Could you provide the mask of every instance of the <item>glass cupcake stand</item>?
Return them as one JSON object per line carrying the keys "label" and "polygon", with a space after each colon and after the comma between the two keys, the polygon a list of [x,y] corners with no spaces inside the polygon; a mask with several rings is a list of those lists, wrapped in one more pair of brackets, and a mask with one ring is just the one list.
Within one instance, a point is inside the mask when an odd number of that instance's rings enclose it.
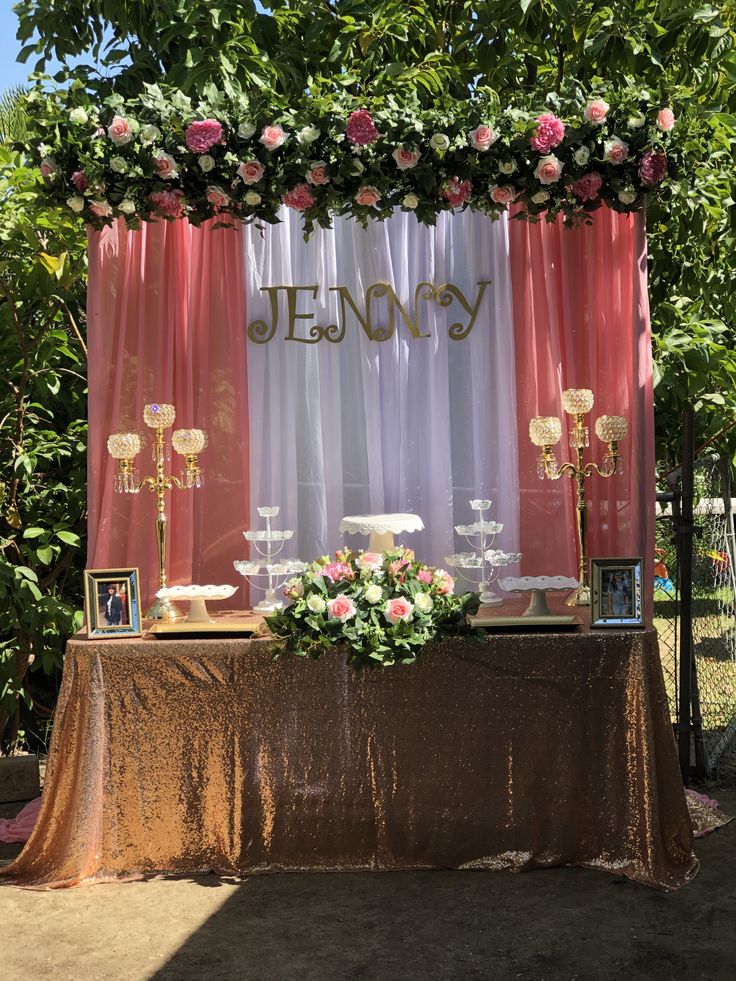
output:
{"label": "glass cupcake stand", "polygon": [[455,526],[455,532],[466,539],[472,551],[453,554],[445,557],[445,562],[456,571],[457,575],[480,593],[481,606],[477,616],[482,618],[485,608],[499,606],[505,601],[492,590],[492,583],[498,579],[499,569],[516,564],[521,560],[521,553],[508,553],[493,547],[496,536],[503,530],[503,524],[486,518],[484,513],[491,509],[492,501],[475,499],[469,502],[471,509],[478,513],[478,519],[471,524]]}
{"label": "glass cupcake stand", "polygon": [[286,603],[278,591],[288,578],[303,572],[308,568],[307,563],[297,559],[277,559],[286,542],[292,539],[294,530],[277,530],[271,528],[271,519],[278,515],[280,508],[276,506],[257,507],[259,517],[265,518],[267,528],[242,532],[244,536],[256,550],[262,559],[236,560],[233,565],[251,587],[265,591],[265,596],[253,609],[255,613],[268,614],[284,607]]}

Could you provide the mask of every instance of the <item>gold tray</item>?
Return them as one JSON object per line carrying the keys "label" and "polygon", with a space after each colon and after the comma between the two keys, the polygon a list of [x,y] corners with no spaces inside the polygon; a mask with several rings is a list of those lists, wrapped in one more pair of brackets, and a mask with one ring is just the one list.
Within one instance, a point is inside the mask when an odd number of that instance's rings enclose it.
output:
{"label": "gold tray", "polygon": [[240,637],[263,636],[267,634],[268,630],[262,617],[255,616],[249,617],[226,619],[217,619],[212,622],[189,622],[185,620],[166,622],[155,622],[148,628],[148,632],[155,637],[163,639],[219,637]]}
{"label": "gold tray", "polygon": [[568,630],[575,629],[582,624],[581,618],[575,615],[555,615],[535,617],[495,615],[483,615],[481,616],[468,616],[468,621],[471,626],[478,628],[512,629],[546,630]]}

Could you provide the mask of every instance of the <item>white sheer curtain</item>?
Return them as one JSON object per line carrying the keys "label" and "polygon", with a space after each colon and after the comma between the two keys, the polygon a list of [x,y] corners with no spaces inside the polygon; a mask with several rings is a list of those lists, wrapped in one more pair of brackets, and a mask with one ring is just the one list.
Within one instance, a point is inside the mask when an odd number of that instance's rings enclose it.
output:
{"label": "white sheer curtain", "polygon": [[[343,538],[337,530],[342,515],[365,513],[410,512],[421,515],[426,530],[400,539],[428,563],[444,564],[444,556],[458,547],[452,526],[470,521],[469,498],[486,497],[493,501],[492,517],[505,525],[497,545],[518,549],[518,481],[513,330],[506,220],[494,222],[470,212],[440,215],[435,229],[423,228],[411,214],[396,213],[390,220],[363,228],[352,221],[336,218],[332,230],[317,230],[305,244],[298,215],[284,209],[281,224],[260,231],[250,225],[244,238],[248,320],[272,323],[272,298],[278,298],[278,328],[269,343],[248,342],[248,366],[252,527],[262,523],[255,508],[264,504],[280,505],[279,526],[297,529],[290,553],[306,560],[344,543],[363,548],[368,543],[359,536]],[[482,281],[488,281],[472,331],[461,341],[448,336],[452,323],[468,324],[469,314],[455,298],[446,307],[431,299],[419,299],[418,318],[425,337],[414,337],[398,314],[394,334],[383,342],[370,339],[346,301],[344,319],[339,294],[329,287],[346,286],[360,312],[365,311],[365,291],[374,283],[390,284],[411,318],[419,283],[453,284],[475,305]],[[315,300],[309,291],[298,293],[296,310],[315,318],[297,320],[296,335],[307,338],[312,324],[345,327],[340,343],[287,341],[287,301],[283,290],[267,293],[262,286],[319,286]],[[373,299],[373,325],[388,323],[387,299]]]}

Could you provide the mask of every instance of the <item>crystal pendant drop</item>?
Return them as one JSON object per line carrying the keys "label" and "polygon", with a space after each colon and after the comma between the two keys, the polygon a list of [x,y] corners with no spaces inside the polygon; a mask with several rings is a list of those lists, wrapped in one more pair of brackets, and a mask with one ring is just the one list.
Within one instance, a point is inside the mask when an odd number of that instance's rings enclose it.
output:
{"label": "crystal pendant drop", "polygon": [[540,480],[543,480],[545,477],[545,469],[544,460],[541,458],[539,458],[537,464],[537,474]]}

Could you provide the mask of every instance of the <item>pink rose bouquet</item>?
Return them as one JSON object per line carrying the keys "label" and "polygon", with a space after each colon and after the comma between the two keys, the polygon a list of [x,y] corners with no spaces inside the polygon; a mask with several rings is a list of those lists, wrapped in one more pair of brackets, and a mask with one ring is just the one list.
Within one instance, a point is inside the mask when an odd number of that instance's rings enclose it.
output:
{"label": "pink rose bouquet", "polygon": [[206,195],[207,201],[218,211],[227,207],[231,201],[230,197],[218,186],[210,186],[207,188]]}
{"label": "pink rose bouquet", "polygon": [[81,194],[88,188],[88,180],[84,170],[78,170],[73,173],[71,177],[71,181],[76,190]]}
{"label": "pink rose bouquet", "polygon": [[583,113],[584,119],[591,124],[598,126],[603,125],[606,119],[610,107],[608,103],[599,98],[590,101],[586,106]]}
{"label": "pink rose bouquet", "polygon": [[223,137],[223,126],[215,119],[206,119],[199,121],[194,121],[187,128],[185,134],[185,142],[188,149],[197,154],[203,154],[216,144],[221,142]]}
{"label": "pink rose bouquet", "polygon": [[246,185],[251,185],[256,183],[261,180],[265,170],[264,166],[258,160],[250,160],[245,162],[240,163],[236,171],[238,175]]}
{"label": "pink rose bouquet", "polygon": [[381,193],[376,187],[369,185],[362,185],[359,189],[355,196],[356,203],[363,206],[372,207],[376,205],[381,200]]}
{"label": "pink rose bouquet", "polygon": [[319,658],[331,644],[339,644],[348,649],[348,662],[356,668],[415,661],[424,645],[442,631],[463,629],[465,614],[478,608],[478,594],[453,595],[453,579],[446,572],[418,563],[410,549],[399,548],[385,553],[338,551],[332,559],[324,557],[314,562],[304,574],[287,582],[284,592],[292,604],[266,619],[274,636],[283,641],[287,652]]}
{"label": "pink rose bouquet", "polygon": [[172,156],[166,153],[162,153],[155,159],[154,166],[159,177],[166,180],[176,178],[178,174],[176,162]]}
{"label": "pink rose bouquet", "polygon": [[89,204],[90,211],[97,217],[106,218],[112,216],[113,212],[112,206],[108,202],[100,200],[92,200]]}
{"label": "pink rose bouquet", "polygon": [[514,188],[508,185],[492,185],[489,190],[490,196],[495,203],[503,205],[507,205],[513,202],[516,196]]}
{"label": "pink rose bouquet", "polygon": [[259,141],[270,153],[275,150],[286,142],[288,135],[280,125],[270,125],[263,128]]}
{"label": "pink rose bouquet", "polygon": [[659,110],[657,117],[656,124],[659,129],[664,132],[669,132],[673,130],[675,126],[675,116],[671,108],[666,107]]}
{"label": "pink rose bouquet", "polygon": [[486,125],[480,125],[475,130],[468,132],[468,139],[472,147],[482,152],[489,150],[492,145],[498,140],[499,134],[490,127]]}
{"label": "pink rose bouquet", "polygon": [[406,170],[414,168],[417,164],[421,156],[421,152],[417,150],[409,149],[405,147],[399,147],[394,150],[392,155],[397,167],[401,170]]}
{"label": "pink rose bouquet", "polygon": [[306,174],[306,178],[309,184],[316,186],[323,186],[330,183],[330,179],[326,172],[327,165],[325,161],[317,161],[312,163]]}
{"label": "pink rose bouquet", "polygon": [[133,139],[133,133],[131,127],[127,119],[116,114],[107,130],[108,137],[115,145],[120,146],[127,144]]}
{"label": "pink rose bouquet", "polygon": [[565,164],[554,155],[548,155],[540,159],[535,169],[534,174],[538,181],[543,184],[551,184],[559,181]]}
{"label": "pink rose bouquet", "polygon": [[614,136],[610,141],[606,141],[604,145],[604,159],[614,165],[620,165],[629,157],[629,148],[627,143],[620,139]]}

